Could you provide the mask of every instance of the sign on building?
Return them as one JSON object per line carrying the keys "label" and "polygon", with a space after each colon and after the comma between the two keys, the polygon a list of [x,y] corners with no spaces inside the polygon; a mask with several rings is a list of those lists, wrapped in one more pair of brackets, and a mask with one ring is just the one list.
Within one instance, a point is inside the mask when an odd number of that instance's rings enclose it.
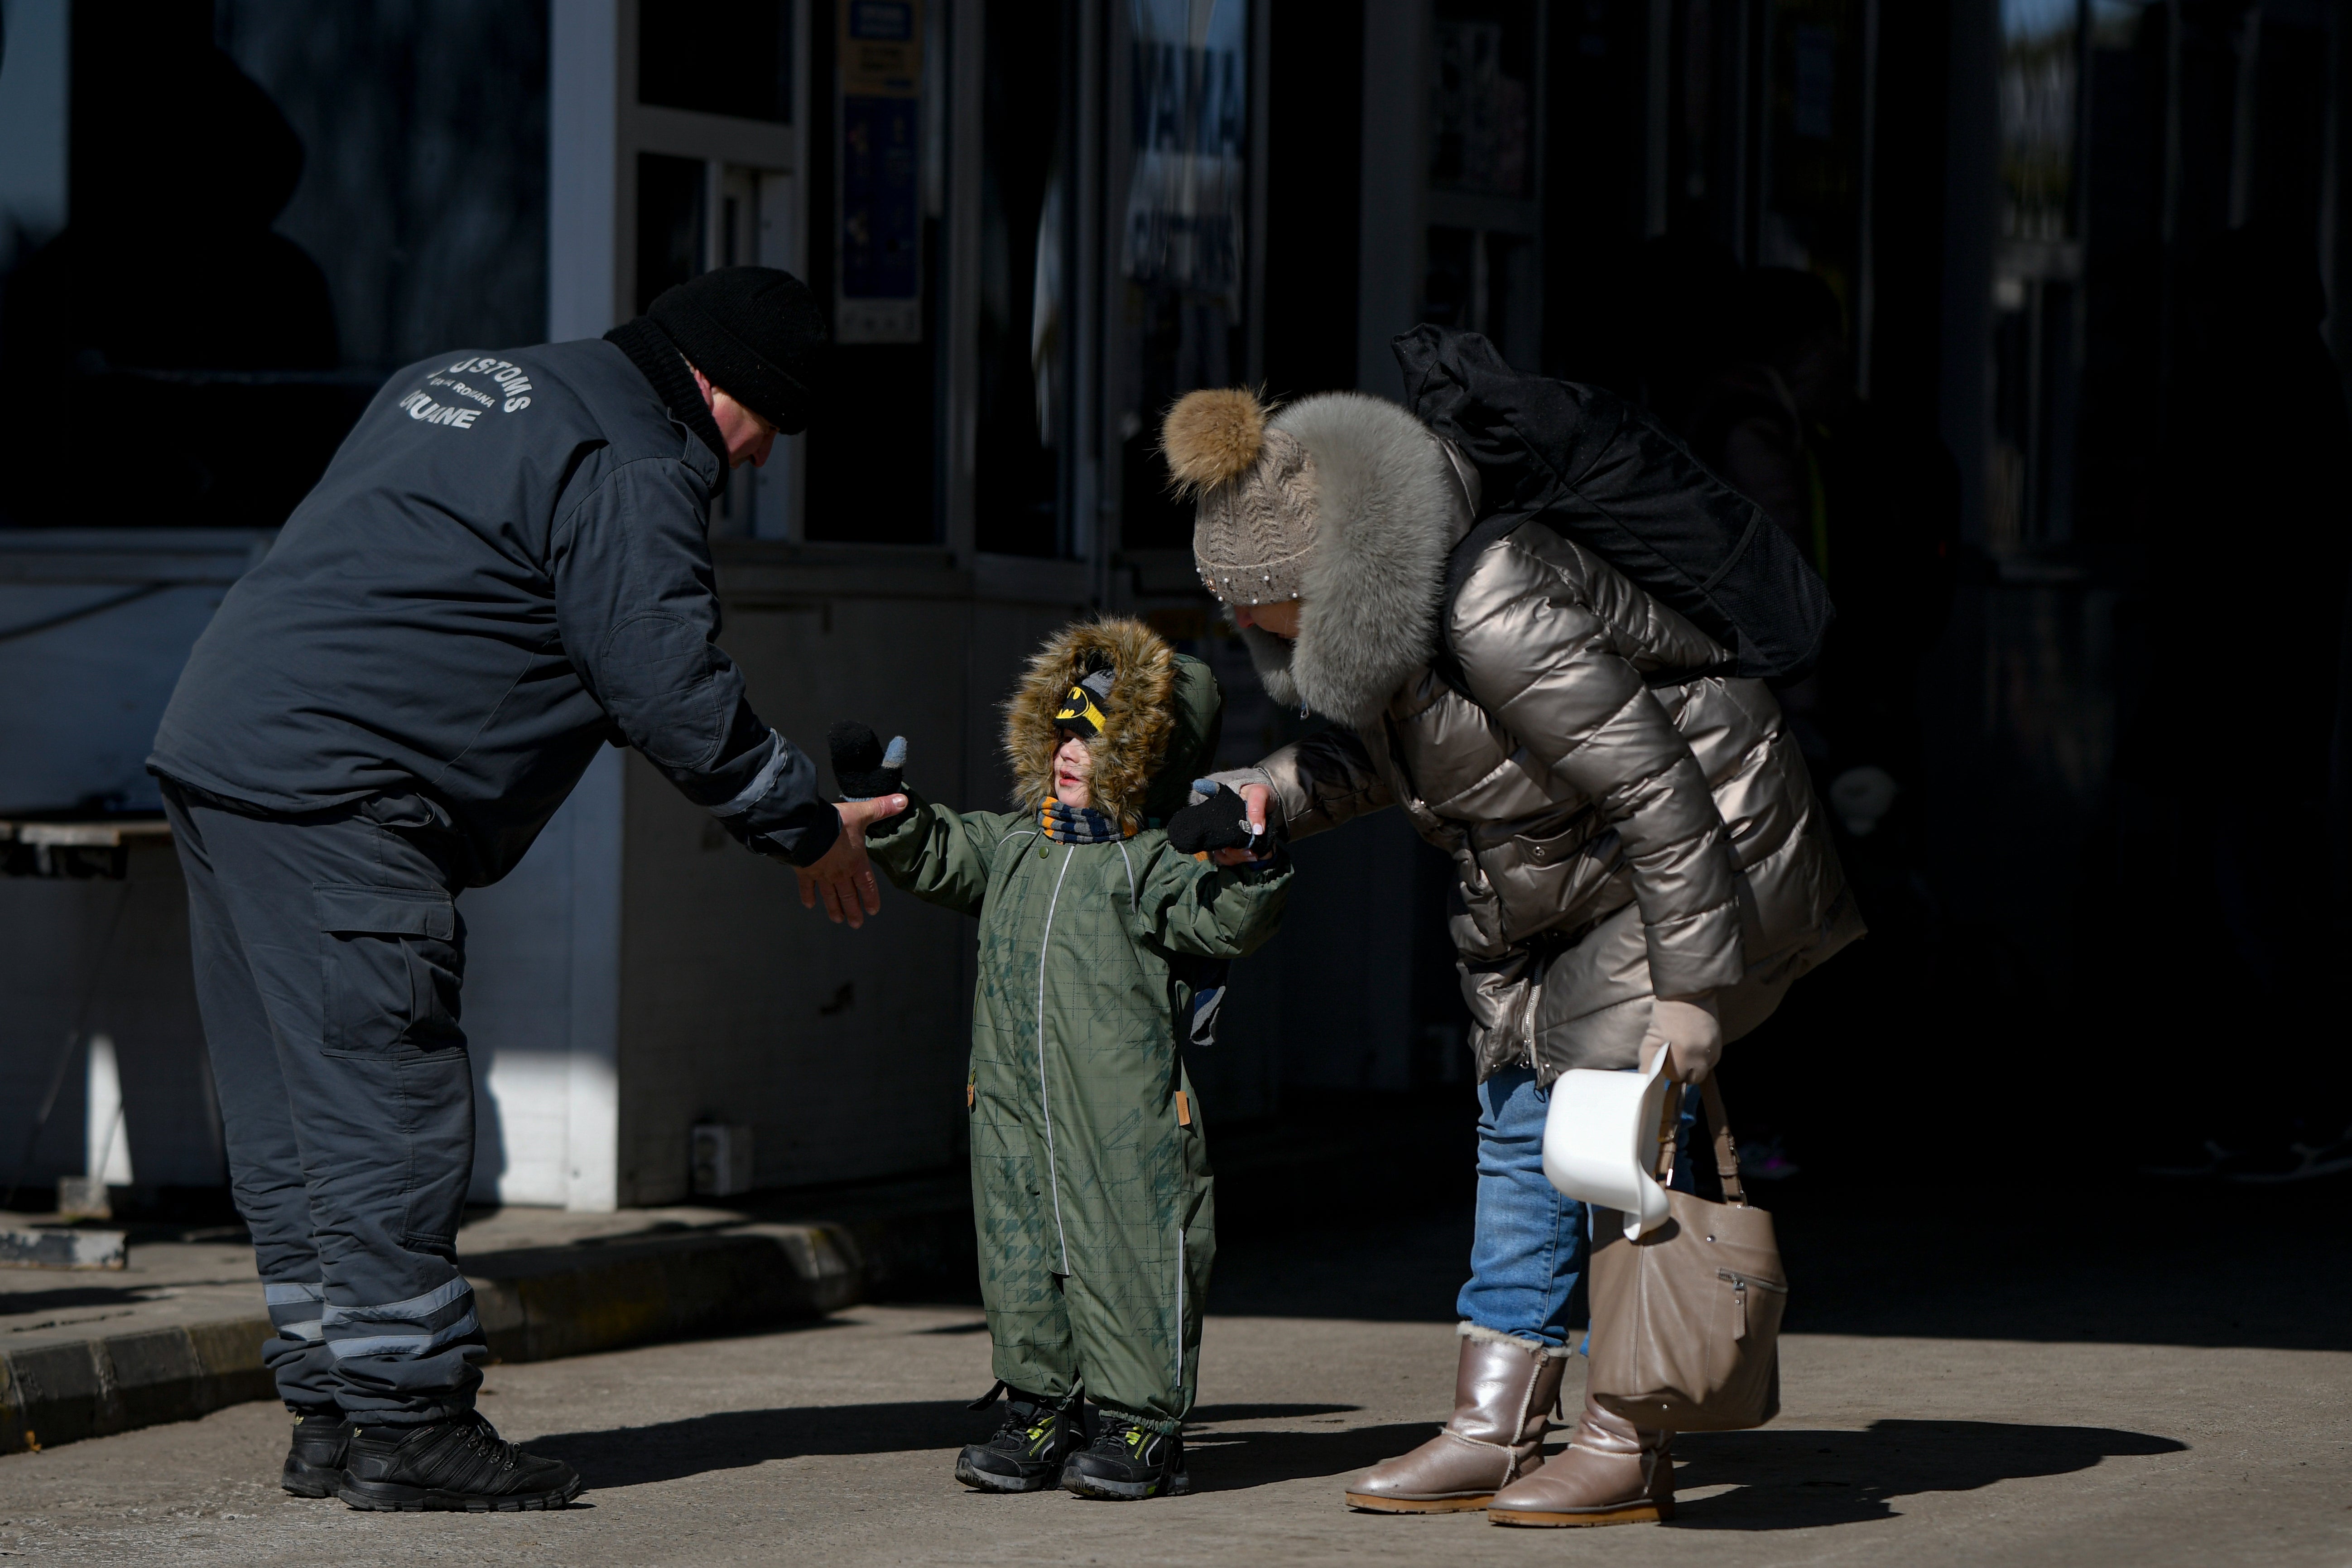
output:
{"label": "sign on building", "polygon": [[835,337],[842,343],[908,343],[921,341],[920,85],[922,73],[922,0],[845,0],[839,12],[837,142],[839,155]]}

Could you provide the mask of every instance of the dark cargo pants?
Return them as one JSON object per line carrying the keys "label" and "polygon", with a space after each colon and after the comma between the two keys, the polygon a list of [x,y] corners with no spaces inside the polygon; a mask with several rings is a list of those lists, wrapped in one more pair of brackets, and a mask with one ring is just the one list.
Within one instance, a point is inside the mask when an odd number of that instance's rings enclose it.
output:
{"label": "dark cargo pants", "polygon": [[416,795],[383,796],[330,812],[282,818],[233,812],[165,781],[163,793],[188,885],[194,979],[223,1118],[235,1199],[251,1231],[275,1333],[263,1349],[282,1398],[296,1405],[335,1405],[367,1424],[410,1425],[472,1408],[485,1346],[468,1288],[453,1258],[474,1149],[473,1081],[458,1015],[464,939],[453,893],[467,881],[464,845],[437,806]]}

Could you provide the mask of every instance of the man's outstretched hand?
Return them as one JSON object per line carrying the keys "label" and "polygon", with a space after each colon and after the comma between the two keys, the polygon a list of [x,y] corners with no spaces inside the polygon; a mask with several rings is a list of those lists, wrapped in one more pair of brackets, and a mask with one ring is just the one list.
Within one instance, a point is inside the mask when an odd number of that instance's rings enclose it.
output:
{"label": "man's outstretched hand", "polygon": [[803,906],[814,909],[821,891],[827,917],[835,923],[845,921],[854,929],[861,927],[865,917],[879,912],[878,886],[865,847],[865,836],[867,826],[905,811],[908,801],[902,794],[836,804],[844,831],[826,854],[806,868],[795,868]]}

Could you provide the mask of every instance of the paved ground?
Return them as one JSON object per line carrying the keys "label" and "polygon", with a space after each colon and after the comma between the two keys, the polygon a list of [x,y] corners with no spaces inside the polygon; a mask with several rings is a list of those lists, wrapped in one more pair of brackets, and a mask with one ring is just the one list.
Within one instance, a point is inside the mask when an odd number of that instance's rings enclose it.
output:
{"label": "paved ground", "polygon": [[1471,1516],[1400,1520],[1348,1514],[1338,1495],[1349,1474],[1421,1438],[1447,1405],[1453,1354],[1449,1300],[1465,1236],[1459,1214],[1437,1213],[1297,1239],[1247,1231],[1229,1242],[1208,1335],[1193,1498],[1132,1505],[966,1495],[948,1475],[954,1447],[981,1423],[960,1405],[988,1384],[978,1314],[967,1304],[869,1306],[797,1331],[491,1369],[484,1407],[509,1432],[578,1465],[593,1489],[573,1511],[498,1518],[366,1516],[276,1491],[284,1417],[262,1405],[0,1462],[0,1553],[59,1563],[1129,1563],[1661,1562],[1726,1550],[1753,1568],[1785,1563],[2346,1564],[2352,1559],[2352,1324],[2342,1306],[2347,1263],[2333,1199],[2319,1194],[2261,1218],[2231,1202],[2191,1194],[2148,1205],[2147,1228],[2112,1227],[2098,1245],[1979,1195],[1869,1207],[1791,1197],[1781,1209],[1805,1310],[1785,1342],[1783,1415],[1762,1432],[1684,1438],[1677,1522],[1588,1532],[1507,1531]]}

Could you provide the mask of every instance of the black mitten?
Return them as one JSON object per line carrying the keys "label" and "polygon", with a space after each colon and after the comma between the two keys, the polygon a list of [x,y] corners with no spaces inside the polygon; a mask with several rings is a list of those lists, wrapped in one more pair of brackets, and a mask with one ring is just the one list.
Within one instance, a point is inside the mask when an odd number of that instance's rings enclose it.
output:
{"label": "black mitten", "polygon": [[1203,780],[1195,782],[1195,790],[1214,789],[1214,793],[1204,802],[1182,808],[1171,816],[1166,826],[1171,845],[1185,854],[1236,848],[1260,851],[1269,835],[1251,836],[1245,803],[1233,788]]}
{"label": "black mitten", "polygon": [[844,721],[833,725],[828,736],[835,775],[845,801],[866,800],[901,792],[908,743],[903,736],[894,737],[886,750],[872,728],[855,721]]}

